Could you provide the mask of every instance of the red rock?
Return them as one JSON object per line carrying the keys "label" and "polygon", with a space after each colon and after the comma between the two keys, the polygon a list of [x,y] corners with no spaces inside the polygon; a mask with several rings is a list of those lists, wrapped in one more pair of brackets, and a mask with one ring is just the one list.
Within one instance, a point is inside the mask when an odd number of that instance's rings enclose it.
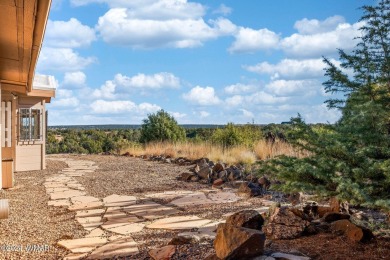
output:
{"label": "red rock", "polygon": [[222,179],[218,179],[213,182],[213,186],[220,186],[224,184],[224,181]]}
{"label": "red rock", "polygon": [[254,210],[242,210],[242,211],[235,213],[227,218],[226,220],[226,224],[232,225],[237,227],[241,227],[259,230],[261,230],[264,223],[264,219],[263,218],[258,211]]}
{"label": "red rock", "polygon": [[163,246],[165,247],[150,250],[148,253],[151,258],[155,260],[170,260],[175,253],[176,251],[176,247],[173,245],[169,245],[167,246]]}
{"label": "red rock", "polygon": [[348,214],[341,213],[337,212],[327,212],[329,213],[325,213],[324,217],[323,215],[323,220],[326,222],[330,223],[339,220],[346,219],[350,219],[350,215]]}
{"label": "red rock", "polygon": [[264,251],[265,237],[264,233],[261,231],[247,228],[237,227],[227,224],[221,224],[218,226],[216,238],[214,242],[214,246],[216,253],[217,257],[221,259],[231,260],[236,259],[245,259],[261,255]]}
{"label": "red rock", "polygon": [[373,238],[373,235],[371,231],[365,228],[360,227],[354,224],[348,220],[347,219],[344,219],[333,222],[331,225],[331,230],[335,232],[340,232],[348,237],[349,240],[356,242],[365,241],[369,240]]}
{"label": "red rock", "polygon": [[332,197],[329,202],[331,210],[331,212],[340,212],[340,202],[336,197]]}
{"label": "red rock", "polygon": [[280,207],[282,208],[276,207],[269,219],[268,224],[264,226],[264,230],[268,237],[275,239],[289,239],[296,238],[302,235],[306,228],[309,224],[309,222],[297,216],[291,211],[285,207]]}

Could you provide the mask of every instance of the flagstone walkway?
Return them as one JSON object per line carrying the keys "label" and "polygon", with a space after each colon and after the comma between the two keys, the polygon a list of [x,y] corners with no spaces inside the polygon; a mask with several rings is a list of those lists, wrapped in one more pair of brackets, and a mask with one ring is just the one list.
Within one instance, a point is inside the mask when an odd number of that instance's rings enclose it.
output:
{"label": "flagstone walkway", "polygon": [[[231,191],[169,191],[159,193],[147,194],[143,197],[126,196],[113,194],[104,198],[98,198],[87,195],[84,188],[75,177],[80,177],[88,173],[92,173],[98,168],[92,161],[55,158],[67,163],[68,167],[54,175],[47,178],[44,184],[47,194],[51,197],[47,205],[58,207],[66,207],[71,211],[75,212],[75,220],[90,233],[83,238],[62,240],[58,241],[59,245],[71,251],[64,259],[100,259],[135,255],[139,253],[138,245],[130,235],[141,231],[145,228],[154,229],[181,230],[188,235],[195,235],[199,238],[214,238],[216,226],[224,220],[215,221],[192,215],[184,217],[179,207],[216,203],[225,203],[234,202],[240,199]],[[173,199],[169,206],[156,203],[151,199]],[[188,232],[193,229],[198,229],[197,232]],[[181,216],[170,216],[180,213]]]}

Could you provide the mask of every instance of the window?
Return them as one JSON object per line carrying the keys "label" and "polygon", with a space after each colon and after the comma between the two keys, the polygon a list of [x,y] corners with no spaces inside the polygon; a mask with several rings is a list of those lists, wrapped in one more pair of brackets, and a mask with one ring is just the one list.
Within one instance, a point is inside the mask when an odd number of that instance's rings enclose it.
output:
{"label": "window", "polygon": [[42,134],[42,110],[40,109],[26,108],[23,108],[19,109],[19,141],[23,141],[42,140],[43,135]]}

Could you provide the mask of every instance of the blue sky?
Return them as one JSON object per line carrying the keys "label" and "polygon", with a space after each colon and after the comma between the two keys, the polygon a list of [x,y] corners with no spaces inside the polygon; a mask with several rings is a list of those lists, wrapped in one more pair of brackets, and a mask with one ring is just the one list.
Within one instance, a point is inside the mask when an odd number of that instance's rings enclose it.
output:
{"label": "blue sky", "polygon": [[322,56],[330,57],[335,64],[339,64],[337,49],[352,50],[356,43],[355,37],[359,36],[361,10],[357,9],[363,4],[374,4],[374,0],[330,0],[324,1],[302,0],[207,0],[53,0],[43,46],[38,63],[37,73],[54,75],[58,84],[56,96],[49,105],[49,125],[92,124],[140,124],[147,115],[163,109],[169,112],[182,124],[224,124],[228,122],[241,123],[254,122],[260,124],[284,122],[300,113],[307,122],[335,122],[339,117],[339,111],[328,110],[323,103],[330,96],[323,91],[324,71]]}

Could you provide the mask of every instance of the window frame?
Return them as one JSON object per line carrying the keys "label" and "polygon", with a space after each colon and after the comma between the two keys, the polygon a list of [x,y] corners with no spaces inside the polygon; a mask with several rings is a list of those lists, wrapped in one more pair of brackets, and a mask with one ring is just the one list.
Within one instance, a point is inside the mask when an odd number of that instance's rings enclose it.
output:
{"label": "window frame", "polygon": [[[34,107],[20,107],[18,110],[18,141],[22,142],[39,141],[43,141],[43,109]],[[23,120],[26,119],[26,122]],[[37,127],[37,131],[35,130]]]}

